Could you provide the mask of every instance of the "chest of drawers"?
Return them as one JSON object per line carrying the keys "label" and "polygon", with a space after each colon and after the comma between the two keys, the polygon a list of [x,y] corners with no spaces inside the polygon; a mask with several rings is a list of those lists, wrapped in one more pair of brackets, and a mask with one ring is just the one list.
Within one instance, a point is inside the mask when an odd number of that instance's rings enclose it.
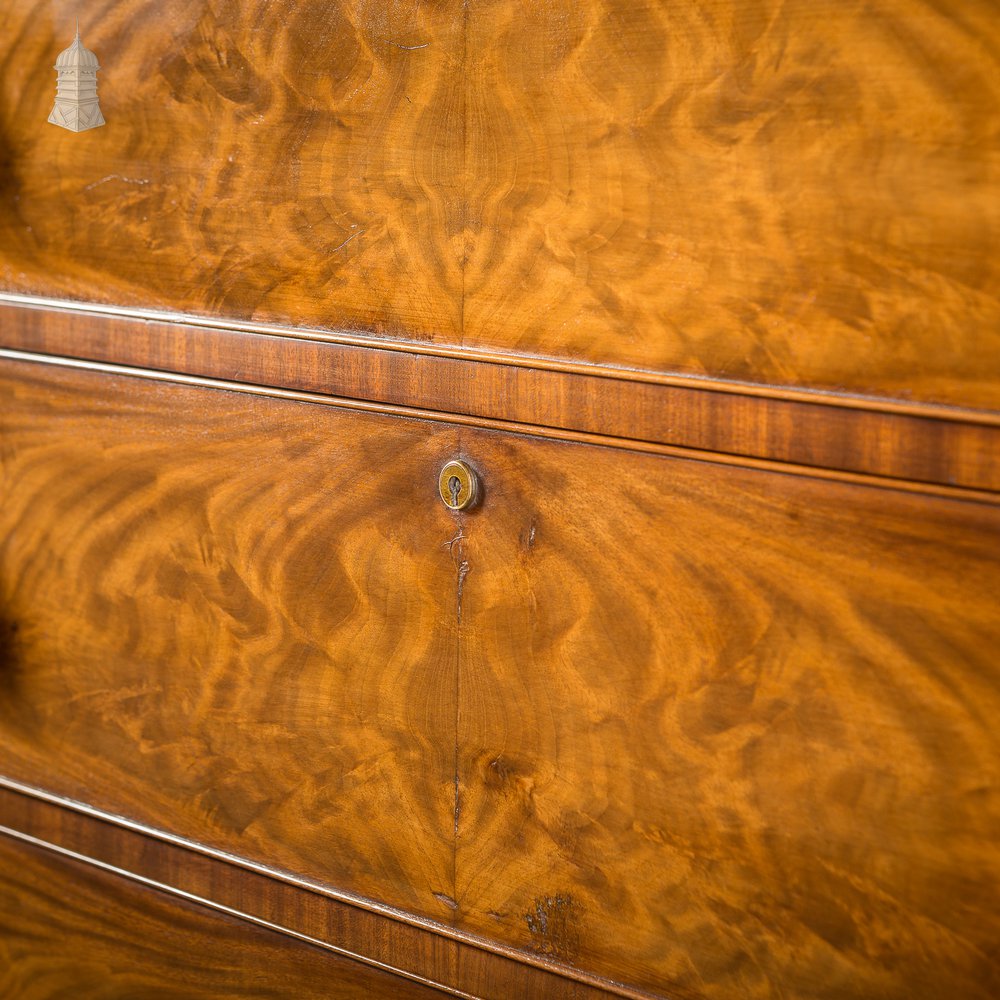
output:
{"label": "chest of drawers", "polygon": [[[261,3],[117,1],[79,26],[97,56],[104,126],[75,134],[48,124],[65,13],[43,4],[1,4],[0,285],[0,992],[13,997],[87,996],[862,997],[993,997],[998,991],[1000,617],[1000,335],[997,274],[997,10],[970,0],[948,11],[912,1],[889,10],[830,3]],[[476,504],[458,512],[441,502],[438,473],[451,460],[467,462],[480,486]]]}

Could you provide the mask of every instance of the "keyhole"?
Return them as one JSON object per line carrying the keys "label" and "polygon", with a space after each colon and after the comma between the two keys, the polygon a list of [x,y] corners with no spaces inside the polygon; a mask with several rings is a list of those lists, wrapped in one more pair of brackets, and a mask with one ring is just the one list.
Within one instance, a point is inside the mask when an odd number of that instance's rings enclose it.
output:
{"label": "keyhole", "polygon": [[464,463],[457,459],[446,464],[440,471],[437,482],[437,493],[441,500],[450,510],[457,511],[465,510],[475,505],[478,489],[476,473]]}

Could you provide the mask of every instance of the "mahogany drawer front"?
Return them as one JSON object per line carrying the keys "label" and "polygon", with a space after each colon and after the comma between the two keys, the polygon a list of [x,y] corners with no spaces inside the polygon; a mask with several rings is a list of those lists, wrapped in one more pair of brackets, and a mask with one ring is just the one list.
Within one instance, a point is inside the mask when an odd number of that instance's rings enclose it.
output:
{"label": "mahogany drawer front", "polygon": [[442,993],[199,906],[179,900],[79,862],[0,836],[0,994],[11,1000],[47,1000],[64,996],[92,1000],[131,997],[205,1000],[238,996],[274,1000],[380,998],[440,1000]]}
{"label": "mahogany drawer front", "polygon": [[[998,779],[1000,512],[990,506],[258,396],[7,362],[2,366],[0,568],[4,652],[0,692],[0,773],[231,853],[273,865],[550,959],[668,996],[988,997],[997,993]],[[482,475],[483,503],[467,514],[451,514],[435,495],[437,469],[462,454]]]}
{"label": "mahogany drawer front", "polygon": [[436,915],[452,881],[454,739],[439,736],[453,729],[456,658],[453,565],[442,543],[451,537],[451,515],[436,497],[436,467],[454,451],[454,437],[432,438],[421,424],[248,396],[46,370],[40,365],[4,365],[0,435],[5,450],[0,546],[5,656],[0,773],[184,836],[420,913]]}
{"label": "mahogany drawer front", "polygon": [[[268,317],[294,323],[372,329],[421,340],[434,335],[459,339],[460,273],[426,248],[448,240],[447,198],[459,179],[448,176],[455,154],[436,164],[433,149],[419,140],[428,106],[452,118],[459,144],[460,77],[445,79],[444,70],[461,46],[461,22],[452,3],[421,9],[397,2],[354,5],[280,1],[265,11],[234,0],[115,0],[94,13],[80,12],[81,41],[98,56],[97,92],[107,125],[76,135],[46,123],[56,92],[55,57],[73,38],[75,16],[34,0],[1,0],[2,52],[11,61],[0,91],[8,168],[0,177],[0,286],[8,290],[172,308],[232,317]],[[429,37],[435,44],[417,53],[400,47]]]}
{"label": "mahogany drawer front", "polygon": [[480,930],[520,915],[519,940],[668,993],[670,984],[706,997],[990,997],[1000,989],[1000,911],[1000,731],[994,722],[1000,709],[1000,509],[983,505],[931,500],[884,490],[581,446],[482,435],[463,444],[490,477],[487,503],[468,533],[461,641],[462,822],[458,839],[458,899],[476,903],[468,918]]}
{"label": "mahogany drawer front", "polygon": [[0,119],[6,151],[0,177],[0,290],[324,328],[746,381],[824,388],[1000,409],[1000,265],[992,241],[1000,222],[998,18],[991,2],[902,0],[890,8],[832,1],[726,0],[706,11],[702,0],[562,0],[525,7],[521,0],[327,3],[278,0],[258,9],[235,0],[116,0],[80,14],[83,40],[99,57],[98,90],[107,125],[76,135],[46,123],[55,94],[54,58],[72,39],[74,11],[36,0],[1,0],[0,5]]}

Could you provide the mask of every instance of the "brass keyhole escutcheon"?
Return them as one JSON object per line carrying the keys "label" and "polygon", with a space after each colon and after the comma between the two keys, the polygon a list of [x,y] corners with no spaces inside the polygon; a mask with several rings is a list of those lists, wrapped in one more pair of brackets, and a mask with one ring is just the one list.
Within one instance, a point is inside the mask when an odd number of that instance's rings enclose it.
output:
{"label": "brass keyhole escutcheon", "polygon": [[479,490],[477,477],[474,471],[465,463],[457,459],[446,464],[442,469],[439,475],[439,494],[442,500],[450,509],[458,511],[468,509],[476,502]]}

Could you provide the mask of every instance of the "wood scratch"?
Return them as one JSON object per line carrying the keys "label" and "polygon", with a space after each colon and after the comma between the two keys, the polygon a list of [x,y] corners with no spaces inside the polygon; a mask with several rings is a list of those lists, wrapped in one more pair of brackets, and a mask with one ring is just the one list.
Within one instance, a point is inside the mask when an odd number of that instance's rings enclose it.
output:
{"label": "wood scratch", "polygon": [[344,247],[354,239],[364,234],[367,230],[361,230],[361,231],[350,236],[339,245],[332,249],[330,253],[335,253]]}
{"label": "wood scratch", "polygon": [[134,178],[130,178],[123,175],[116,174],[112,174],[104,177],[99,180],[85,186],[82,190],[88,191],[112,180],[118,180],[124,183],[140,185],[147,185],[151,183],[150,179]]}

